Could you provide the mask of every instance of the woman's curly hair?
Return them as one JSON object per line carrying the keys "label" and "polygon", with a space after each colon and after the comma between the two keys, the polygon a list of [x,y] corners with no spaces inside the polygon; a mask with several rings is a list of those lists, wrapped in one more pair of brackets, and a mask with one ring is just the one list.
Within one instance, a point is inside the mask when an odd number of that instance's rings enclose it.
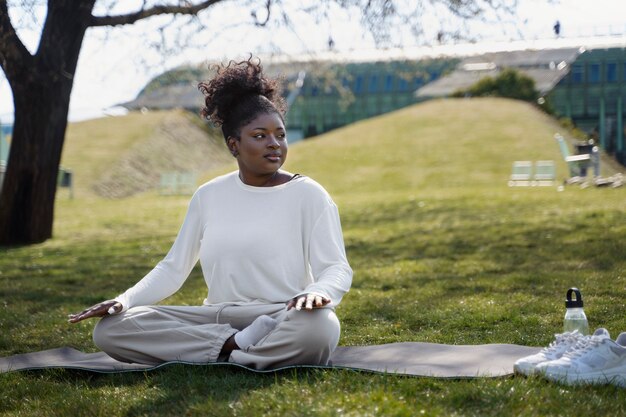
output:
{"label": "woman's curly hair", "polygon": [[217,75],[209,81],[199,83],[198,87],[205,97],[205,106],[201,111],[201,115],[211,121],[217,126],[221,126],[226,141],[230,136],[238,138],[240,134],[240,128],[253,120],[260,114],[265,113],[269,114],[276,113],[283,119],[286,112],[285,102],[281,94],[281,87],[278,80],[265,77],[263,73],[263,69],[259,59],[254,60],[251,56],[249,59],[241,62],[230,61],[227,66],[221,65],[216,65]]}

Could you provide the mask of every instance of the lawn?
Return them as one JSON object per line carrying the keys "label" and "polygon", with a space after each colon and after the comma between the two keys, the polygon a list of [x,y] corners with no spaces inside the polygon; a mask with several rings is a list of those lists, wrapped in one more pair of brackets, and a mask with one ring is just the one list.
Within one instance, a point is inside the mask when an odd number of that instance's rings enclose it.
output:
{"label": "lawn", "polygon": [[[615,338],[626,326],[626,189],[565,187],[560,193],[556,187],[509,188],[506,184],[513,160],[555,159],[560,180],[568,174],[552,135],[561,128],[550,118],[526,104],[496,99],[434,101],[365,121],[292,146],[286,169],[308,175],[323,184],[339,204],[349,260],[355,271],[353,287],[336,311],[342,322],[341,345],[366,345],[405,341],[420,341],[456,344],[509,343],[545,347],[561,329],[566,289],[574,285],[581,289],[591,328],[606,327]],[[536,378],[513,377],[455,380],[379,375],[341,370],[293,370],[260,375],[228,367],[171,366],[154,372],[111,375],[59,370],[0,374],[0,414],[15,416],[141,416],[145,415],[250,416],[377,416],[626,415],[626,389],[609,386],[566,387]],[[150,192],[119,200],[105,200],[91,195],[70,200],[64,192],[58,196],[54,239],[39,245],[0,250],[0,356],[70,345],[86,351],[96,351],[90,338],[94,320],[71,325],[64,320],[67,314],[118,294],[143,276],[168,250],[184,216],[189,196],[167,197]],[[205,284],[197,267],[181,291],[163,303],[197,305],[205,297]],[[603,160],[603,174],[610,175],[620,168]]]}

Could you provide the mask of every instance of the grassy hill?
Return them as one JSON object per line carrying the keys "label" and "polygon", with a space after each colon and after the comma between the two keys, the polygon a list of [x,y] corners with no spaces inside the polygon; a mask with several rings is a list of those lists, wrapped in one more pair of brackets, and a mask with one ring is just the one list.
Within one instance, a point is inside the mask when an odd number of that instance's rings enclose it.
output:
{"label": "grassy hill", "polygon": [[[307,173],[329,187],[333,194],[368,192],[384,193],[429,188],[465,188],[469,183],[478,188],[501,187],[509,177],[512,161],[549,159],[557,161],[559,178],[566,178],[567,170],[553,137],[555,132],[564,130],[554,120],[528,104],[504,99],[432,101],[335,130],[319,138],[292,145],[286,168]],[[105,118],[70,124],[61,164],[73,171],[78,193],[108,197],[125,197],[153,189],[158,185],[159,174],[164,171],[191,170],[201,174],[203,180],[208,180],[218,172],[235,168],[219,133],[206,128],[194,115],[181,111],[158,111],[145,114],[133,113],[123,117]],[[603,174],[608,175],[619,169],[609,158],[603,158]]]}
{"label": "grassy hill", "polygon": [[120,117],[96,119],[69,125],[66,141],[62,158],[62,166],[73,170],[76,192],[84,196],[95,195],[114,198],[125,197],[150,190],[158,186],[161,173],[169,171],[190,171],[198,173],[213,169],[232,162],[232,158],[223,145],[221,136],[214,130],[208,129],[196,116],[182,110],[149,112],[145,114],[137,112]]}
{"label": "grassy hill", "polygon": [[[370,199],[372,193],[394,194],[430,189],[480,190],[501,189],[509,177],[513,160],[555,160],[558,177],[563,180],[569,174],[553,136],[556,131],[568,136],[555,121],[529,104],[510,100],[493,98],[488,99],[432,101],[358,123],[329,133],[320,140],[306,141],[294,148],[287,166],[307,172],[324,184],[328,184],[333,193],[359,194],[365,191]],[[604,175],[615,173],[616,165],[608,158],[604,158],[602,165]]]}
{"label": "grassy hill", "polygon": [[[512,160],[554,159],[561,179],[567,174],[553,137],[559,125],[527,104],[499,99],[433,101],[359,123],[290,147],[287,169],[311,176],[324,185],[339,204],[348,257],[355,272],[352,288],[336,311],[342,323],[341,345],[366,345],[407,341],[459,344],[510,343],[545,347],[562,328],[565,292],[571,285],[581,288],[591,328],[607,327],[614,338],[626,328],[626,210],[626,189],[566,187],[562,193],[554,187],[508,188],[507,183]],[[342,371],[302,370],[259,375],[227,367],[173,366],[145,374],[96,375],[69,371],[54,371],[0,374],[0,415],[53,415],[378,416],[626,415],[626,390],[612,386],[568,387],[535,378],[511,378],[456,380],[413,378]],[[65,315],[118,294],[147,273],[170,248],[186,209],[189,196],[161,196],[151,191],[120,199],[97,198],[84,192],[74,200],[58,197],[54,239],[39,245],[7,249],[0,258],[0,352],[2,356],[68,345],[94,352],[91,336],[94,321],[67,325]],[[130,123],[116,138],[98,137],[110,146],[71,150],[74,140],[88,140],[84,134],[68,141],[67,160],[89,184],[98,181],[107,164],[116,164],[135,144],[121,135],[136,130],[135,137],[144,137],[153,124],[146,118]],[[181,290],[164,304],[199,305],[207,290],[197,267]],[[93,135],[115,130],[116,119],[109,119]],[[204,179],[233,168],[232,161],[226,167],[206,170]],[[616,168],[604,162],[605,175]]]}

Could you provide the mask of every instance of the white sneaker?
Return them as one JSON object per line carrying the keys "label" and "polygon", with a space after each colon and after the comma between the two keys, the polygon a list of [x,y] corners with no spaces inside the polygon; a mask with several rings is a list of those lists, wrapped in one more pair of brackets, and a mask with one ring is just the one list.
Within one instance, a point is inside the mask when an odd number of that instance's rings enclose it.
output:
{"label": "white sneaker", "polygon": [[598,384],[611,383],[621,386],[626,386],[626,332],[622,332],[614,342],[610,337],[593,336],[583,345],[578,346],[567,352],[558,360],[543,363],[537,366],[537,371],[543,374],[547,379],[568,384]]}
{"label": "white sneaker", "polygon": [[572,332],[567,332],[560,334],[555,334],[555,339],[550,345],[539,352],[539,353],[522,358],[516,361],[514,365],[514,372],[528,376],[534,373],[538,364],[561,358],[564,353],[576,345],[577,342],[584,338],[584,336],[576,330]]}
{"label": "white sneaker", "polygon": [[[514,371],[521,374],[530,375],[537,372],[537,366],[542,363],[559,359],[567,352],[575,348],[584,346],[591,336],[585,336],[576,331],[559,334],[555,334],[555,340],[547,347],[537,354],[519,359],[514,365]],[[599,328],[594,332],[593,336],[605,338],[610,336],[608,331],[603,328]]]}

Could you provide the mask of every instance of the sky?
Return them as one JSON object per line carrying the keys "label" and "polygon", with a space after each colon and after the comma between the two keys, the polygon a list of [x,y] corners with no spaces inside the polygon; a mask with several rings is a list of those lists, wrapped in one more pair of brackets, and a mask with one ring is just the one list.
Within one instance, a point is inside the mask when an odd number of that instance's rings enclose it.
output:
{"label": "sky", "polygon": [[[237,25],[242,12],[226,4],[209,12],[212,21],[233,21],[232,28],[216,33],[212,31],[193,36],[194,45],[178,52],[174,58],[163,58],[172,55],[166,51],[145,47],[146,43],[159,43],[159,33],[155,28],[155,20],[136,25],[112,29],[90,28],[83,43],[70,104],[70,120],[75,121],[119,112],[118,104],[132,100],[153,77],[180,64],[196,64],[242,57],[249,53],[262,56],[279,52],[290,54],[314,53],[328,50],[328,33],[332,33],[335,51],[347,53],[359,49],[373,49],[376,44],[359,28],[358,19],[339,9],[330,9],[331,20],[319,26],[307,16],[293,13],[294,30],[274,30],[258,29],[248,25]],[[557,19],[561,25],[561,35],[564,39],[594,36],[619,35],[626,39],[626,6],[622,0],[521,0],[516,14],[496,23],[473,22],[460,30],[481,42],[504,42],[523,39],[527,40],[554,39],[553,26]],[[406,34],[399,43],[408,46],[435,43],[436,33],[441,27],[449,29],[458,27],[458,23],[430,9],[422,19],[424,33],[419,39]],[[0,71],[0,123],[9,123],[12,119],[13,109],[11,91],[4,76]],[[37,48],[38,32],[22,30],[17,32],[29,50],[33,51]],[[11,8],[10,13],[12,21],[18,21],[23,11]],[[42,6],[34,12],[42,17],[46,8]],[[130,8],[134,0],[125,0],[124,5]],[[444,38],[443,42],[449,44],[454,41]],[[250,21],[249,15],[244,15],[245,20]]]}

